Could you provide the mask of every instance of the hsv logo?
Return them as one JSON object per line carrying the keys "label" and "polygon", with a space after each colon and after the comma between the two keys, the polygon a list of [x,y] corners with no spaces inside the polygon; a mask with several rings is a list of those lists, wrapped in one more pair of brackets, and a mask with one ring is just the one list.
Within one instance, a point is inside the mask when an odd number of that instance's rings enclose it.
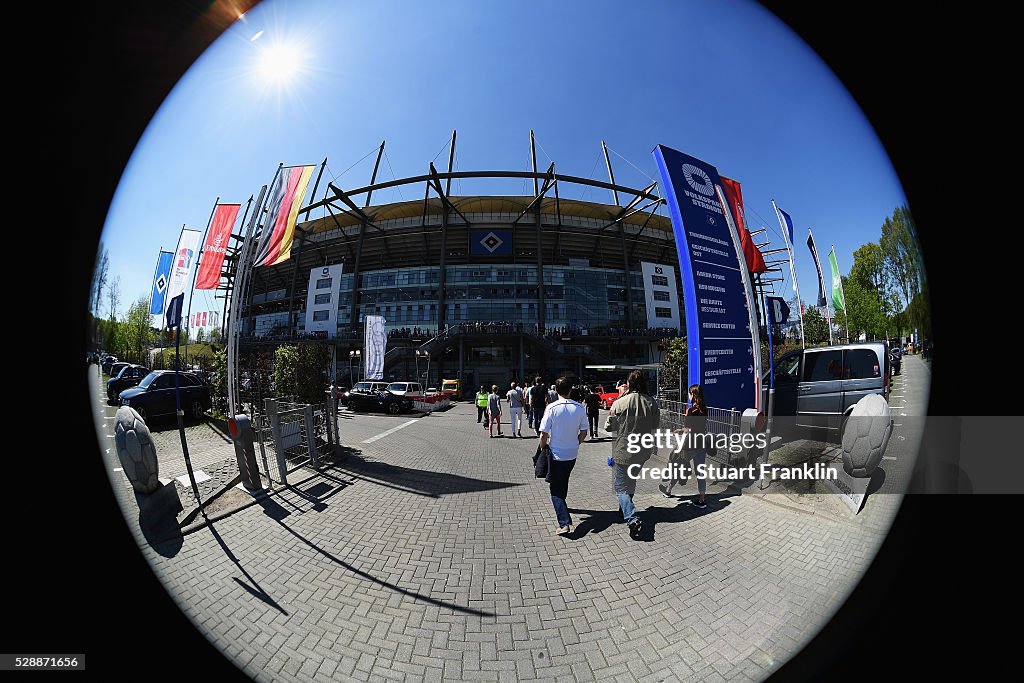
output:
{"label": "hsv logo", "polygon": [[480,244],[491,253],[492,253],[504,243],[494,232],[490,232],[480,240]]}
{"label": "hsv logo", "polygon": [[715,197],[715,192],[713,184],[709,176],[701,169],[689,163],[685,163],[682,167],[682,171],[687,182],[694,190],[708,197]]}
{"label": "hsv logo", "polygon": [[663,268],[660,266],[656,266],[655,269],[655,273],[659,275],[663,274]]}
{"label": "hsv logo", "polygon": [[156,282],[156,291],[161,294],[166,290],[167,282],[163,274],[160,274]]}
{"label": "hsv logo", "polygon": [[186,247],[182,247],[178,252],[178,258],[177,267],[187,270],[189,269],[194,252]]}
{"label": "hsv logo", "polygon": [[326,277],[330,275],[330,272],[328,267],[324,267],[322,270],[322,277]]}

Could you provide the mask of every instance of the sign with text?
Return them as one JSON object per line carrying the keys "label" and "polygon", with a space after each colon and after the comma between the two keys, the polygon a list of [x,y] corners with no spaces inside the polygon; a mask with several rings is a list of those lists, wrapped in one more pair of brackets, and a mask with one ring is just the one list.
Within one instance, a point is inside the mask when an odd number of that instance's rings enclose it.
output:
{"label": "sign with text", "polygon": [[732,233],[717,192],[721,182],[716,167],[672,149],[659,145],[654,151],[671,215],[683,287],[688,351],[688,384],[702,384],[708,406],[740,409],[757,407],[757,380],[746,286],[740,266],[745,261],[739,251],[739,236]]}

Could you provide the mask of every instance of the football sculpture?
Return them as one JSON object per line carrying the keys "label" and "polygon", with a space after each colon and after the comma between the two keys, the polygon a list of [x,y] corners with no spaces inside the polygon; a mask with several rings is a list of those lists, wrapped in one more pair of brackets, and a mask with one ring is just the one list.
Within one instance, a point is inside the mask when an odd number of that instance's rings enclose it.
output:
{"label": "football sculpture", "polygon": [[842,454],[844,470],[851,476],[861,478],[870,477],[881,460],[893,429],[893,424],[887,403],[883,397],[877,394],[869,394],[858,401],[846,423],[842,439]]}
{"label": "football sculpture", "polygon": [[158,478],[158,462],[154,444],[147,426],[139,414],[131,407],[123,406],[118,409],[115,418],[115,443],[119,460],[125,473],[132,484],[136,492],[143,494],[153,493],[160,485]]}

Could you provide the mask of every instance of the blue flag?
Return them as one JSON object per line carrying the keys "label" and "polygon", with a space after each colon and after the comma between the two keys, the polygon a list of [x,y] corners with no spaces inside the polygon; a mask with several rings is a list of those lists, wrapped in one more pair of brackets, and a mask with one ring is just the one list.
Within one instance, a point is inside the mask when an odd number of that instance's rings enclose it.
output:
{"label": "blue flag", "polygon": [[158,259],[157,269],[155,274],[151,299],[151,304],[150,315],[159,315],[163,313],[165,296],[167,292],[170,276],[171,267],[173,259],[173,252],[160,251]]}
{"label": "blue flag", "polygon": [[780,297],[766,297],[768,319],[770,324],[784,324],[788,322],[790,309],[784,299]]}
{"label": "blue flag", "polygon": [[166,328],[173,329],[177,327],[181,324],[182,312],[184,305],[184,293],[177,295],[169,301],[165,316],[166,320]]}

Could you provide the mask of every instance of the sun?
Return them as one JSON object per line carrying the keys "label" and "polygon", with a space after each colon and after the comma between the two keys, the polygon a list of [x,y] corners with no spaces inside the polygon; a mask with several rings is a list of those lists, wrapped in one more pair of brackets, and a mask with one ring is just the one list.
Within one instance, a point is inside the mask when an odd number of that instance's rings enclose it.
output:
{"label": "sun", "polygon": [[262,78],[269,82],[277,84],[284,84],[289,82],[302,71],[304,53],[298,45],[278,42],[269,44],[264,47],[259,58],[257,69]]}

